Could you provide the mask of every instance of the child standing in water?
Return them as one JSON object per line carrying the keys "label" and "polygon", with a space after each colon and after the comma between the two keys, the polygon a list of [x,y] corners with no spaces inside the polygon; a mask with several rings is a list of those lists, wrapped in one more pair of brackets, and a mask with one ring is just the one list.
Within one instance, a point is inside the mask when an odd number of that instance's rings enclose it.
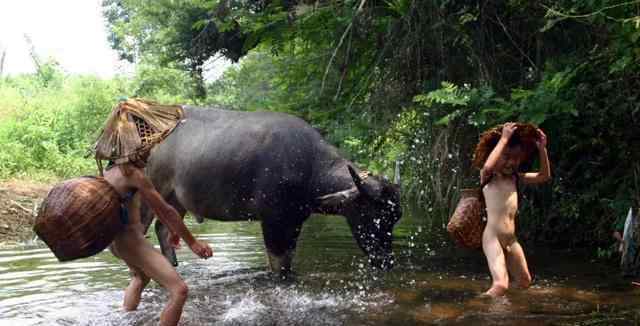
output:
{"label": "child standing in water", "polygon": [[[548,181],[551,176],[548,155],[546,147],[547,141],[546,135],[539,128],[535,128],[535,146],[539,154],[540,166],[540,172],[519,173],[519,167],[530,160],[533,151],[525,138],[517,133],[518,128],[530,126],[510,122],[503,125],[499,139],[497,143],[490,141],[491,135],[485,134],[477,148],[474,163],[477,166],[485,162],[481,167],[480,175],[487,212],[487,224],[483,232],[482,245],[492,277],[492,286],[483,294],[492,297],[496,297],[504,295],[509,286],[510,276],[520,288],[528,288],[532,280],[522,246],[518,243],[515,233],[515,220],[518,208],[518,197],[517,184],[519,180],[526,184],[536,184]],[[488,156],[485,154],[495,145]]]}

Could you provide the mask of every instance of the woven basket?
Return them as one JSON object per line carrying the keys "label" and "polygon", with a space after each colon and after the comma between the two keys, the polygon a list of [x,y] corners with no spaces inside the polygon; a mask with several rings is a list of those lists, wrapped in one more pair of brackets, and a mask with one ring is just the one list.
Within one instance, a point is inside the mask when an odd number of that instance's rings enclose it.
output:
{"label": "woven basket", "polygon": [[122,230],[124,226],[120,218],[120,196],[112,186],[104,179],[100,177],[79,177],[61,182],[53,187],[40,207],[34,226],[34,230],[40,239],[44,241],[61,262],[92,256],[100,252],[110,244],[118,232]]}
{"label": "woven basket", "polygon": [[482,244],[482,236],[486,222],[485,216],[486,212],[481,190],[479,188],[461,189],[461,197],[452,216],[451,217],[447,226],[447,230],[449,234],[458,245],[473,249],[480,248]]}

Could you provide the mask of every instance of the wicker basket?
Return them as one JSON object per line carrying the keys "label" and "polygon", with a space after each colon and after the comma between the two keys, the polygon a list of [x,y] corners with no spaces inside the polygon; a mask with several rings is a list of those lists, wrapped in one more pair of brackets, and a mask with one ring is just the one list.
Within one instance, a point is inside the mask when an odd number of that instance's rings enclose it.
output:
{"label": "wicker basket", "polygon": [[486,222],[486,211],[482,195],[480,188],[461,189],[461,197],[453,214],[451,217],[447,226],[447,231],[456,243],[461,246],[475,249],[481,247],[482,243],[482,236]]}
{"label": "wicker basket", "polygon": [[100,252],[110,244],[118,232],[122,230],[124,225],[120,218],[120,197],[116,190],[104,179],[100,177],[79,177],[64,181],[54,186],[49,193],[40,207],[34,226],[34,230],[40,239],[44,241],[61,262],[92,256]]}

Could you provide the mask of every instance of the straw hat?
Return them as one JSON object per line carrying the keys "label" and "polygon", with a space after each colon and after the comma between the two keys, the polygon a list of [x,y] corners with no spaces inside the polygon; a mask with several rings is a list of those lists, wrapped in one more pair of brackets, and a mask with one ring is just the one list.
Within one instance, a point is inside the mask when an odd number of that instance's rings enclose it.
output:
{"label": "straw hat", "polygon": [[94,155],[100,167],[100,160],[110,160],[117,163],[145,161],[152,147],[166,138],[169,134],[178,124],[184,115],[182,107],[177,105],[162,105],[155,102],[143,99],[132,98],[119,102],[113,109],[106,121],[104,127],[93,148]]}
{"label": "straw hat", "polygon": [[[484,132],[480,135],[478,144],[476,146],[473,158],[473,166],[479,169],[481,169],[491,152],[496,146],[502,135],[502,130],[505,124],[500,124]],[[539,138],[537,128],[535,125],[527,123],[516,123],[516,130],[510,139],[509,144],[519,144],[522,148],[525,154],[525,162],[530,160],[537,149],[536,142]]]}

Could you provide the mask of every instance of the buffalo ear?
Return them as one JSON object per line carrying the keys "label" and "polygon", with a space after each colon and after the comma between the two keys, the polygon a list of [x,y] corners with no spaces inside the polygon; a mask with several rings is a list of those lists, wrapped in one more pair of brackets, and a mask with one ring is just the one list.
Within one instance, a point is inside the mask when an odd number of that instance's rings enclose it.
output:
{"label": "buffalo ear", "polygon": [[348,170],[357,188],[361,190],[362,184],[363,184],[363,180],[362,179],[351,165],[347,165]]}
{"label": "buffalo ear", "polygon": [[[381,189],[379,183],[371,181],[371,178],[367,179],[363,179],[355,170],[351,165],[347,165],[348,170],[353,180],[358,191],[362,194],[370,198],[374,199],[379,197]],[[368,171],[363,174],[368,175]]]}

